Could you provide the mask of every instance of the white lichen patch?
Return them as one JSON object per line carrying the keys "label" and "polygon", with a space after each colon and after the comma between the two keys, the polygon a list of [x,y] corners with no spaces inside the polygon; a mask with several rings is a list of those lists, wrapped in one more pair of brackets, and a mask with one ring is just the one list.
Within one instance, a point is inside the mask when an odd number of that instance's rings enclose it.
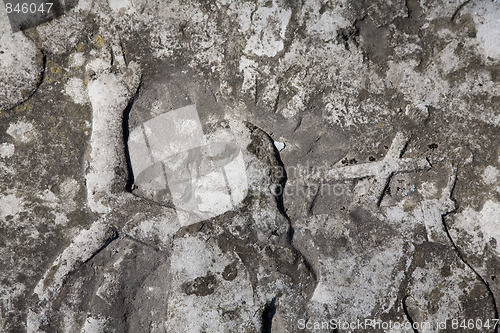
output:
{"label": "white lichen patch", "polygon": [[36,134],[35,129],[32,123],[27,122],[23,121],[19,121],[16,123],[11,123],[8,128],[6,132],[9,135],[14,138],[14,140],[24,143],[28,142],[35,138]]}
{"label": "white lichen patch", "polygon": [[256,88],[256,78],[258,73],[257,70],[257,64],[254,60],[250,59],[245,56],[241,56],[239,65],[239,69],[243,74],[243,78],[244,80],[241,88],[243,92],[254,92]]}
{"label": "white lichen patch", "polygon": [[[249,17],[247,19],[251,20],[250,27],[253,32],[247,42],[244,52],[251,55],[272,57],[284,49],[284,40],[286,31],[291,15],[291,10],[283,8],[277,1],[272,1],[272,6],[261,6],[259,1],[259,6],[255,12]],[[242,24],[247,26],[249,24]]]}
{"label": "white lichen patch", "polygon": [[116,13],[121,12],[123,13],[128,10],[132,8],[132,4],[130,0],[108,0],[109,5],[112,10]]}
{"label": "white lichen patch", "polygon": [[[343,14],[343,6],[345,6],[347,1],[343,0],[341,1],[337,1],[330,4],[333,8],[320,14],[321,10],[321,2],[314,1],[303,3],[309,11],[303,10],[308,13],[310,21],[306,26],[308,34],[313,35],[319,35],[323,38],[329,40],[333,36],[337,34],[338,29],[349,25],[350,23]],[[317,15],[310,15],[311,12]]]}
{"label": "white lichen patch", "polygon": [[106,326],[107,320],[104,318],[98,318],[88,317],[86,320],[81,332],[84,333],[102,333],[106,332]]}
{"label": "white lichen patch", "polygon": [[428,182],[424,182],[420,185],[419,190],[420,194],[421,193],[423,197],[428,198],[434,198],[438,193],[438,191],[435,184],[433,183]]}
{"label": "white lichen patch", "polygon": [[65,85],[64,93],[69,96],[73,99],[74,103],[82,105],[89,103],[89,101],[85,85],[82,79],[74,77],[68,80]]}
{"label": "white lichen patch", "polygon": [[498,226],[498,222],[500,219],[500,203],[492,200],[487,200],[480,211],[476,211],[470,208],[468,208],[456,216],[455,221],[454,228],[449,231],[452,233],[453,238],[461,238],[465,237],[470,240],[468,243],[470,247],[470,252],[474,253],[477,255],[483,255],[486,244],[493,240],[496,245],[494,248],[499,255],[500,253],[500,229]]}
{"label": "white lichen patch", "polygon": [[[385,82],[389,87],[393,87],[399,90],[411,90],[413,99],[412,102],[413,105],[433,105],[439,103],[440,95],[443,91],[435,89],[429,89],[438,83],[432,81],[440,76],[431,74],[432,71],[437,71],[436,67],[429,67],[428,71],[429,71],[428,75],[423,75],[416,70],[419,62],[412,60],[404,62],[397,62],[389,61],[388,64],[389,68],[386,74]],[[447,88],[449,84],[447,81],[443,80],[439,82],[443,89]]]}
{"label": "white lichen patch", "polygon": [[17,214],[22,211],[23,211],[23,200],[14,194],[7,194],[3,195],[0,195],[0,220],[4,220],[6,216],[13,216]]}
{"label": "white lichen patch", "polygon": [[482,175],[482,178],[485,184],[490,185],[492,185],[498,182],[500,174],[500,170],[499,169],[495,167],[490,165],[485,168]]}
{"label": "white lichen patch", "polygon": [[66,226],[69,220],[67,216],[65,214],[59,213],[55,213],[54,223],[57,225],[61,225]]}
{"label": "white lichen patch", "polygon": [[494,58],[492,59],[500,60],[500,38],[497,37],[500,35],[500,3],[491,1],[478,1],[471,10],[472,16],[476,25],[477,33],[477,38],[479,43],[478,48],[480,53],[487,57]]}
{"label": "white lichen patch", "polygon": [[9,158],[13,156],[15,151],[15,147],[13,144],[9,143],[2,143],[0,146],[0,157],[3,158]]}
{"label": "white lichen patch", "polygon": [[80,52],[74,52],[76,53],[72,53],[69,58],[69,67],[72,68],[77,68],[82,67],[85,63],[86,61],[84,53]]}

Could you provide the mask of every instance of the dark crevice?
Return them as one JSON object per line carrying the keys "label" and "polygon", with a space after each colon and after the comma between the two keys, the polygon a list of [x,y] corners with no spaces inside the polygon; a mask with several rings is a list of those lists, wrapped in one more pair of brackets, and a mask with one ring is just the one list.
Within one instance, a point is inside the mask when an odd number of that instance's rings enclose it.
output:
{"label": "dark crevice", "polygon": [[264,333],[271,333],[272,331],[272,321],[274,316],[276,312],[276,307],[275,303],[277,298],[273,298],[273,300],[267,304],[266,305],[262,314],[262,328],[261,332]]}
{"label": "dark crevice", "polygon": [[394,173],[391,173],[387,178],[385,181],[385,183],[380,195],[377,200],[376,205],[378,207],[380,207],[381,203],[383,200],[387,190],[389,187],[391,180],[392,176],[393,178]]}
{"label": "dark crevice", "polygon": [[112,229],[112,234],[106,241],[96,252],[91,255],[92,256],[83,262],[86,263],[90,261],[101,252],[106,248],[115,240],[118,238],[119,234],[117,230],[113,227],[111,227]]}
{"label": "dark crevice", "polygon": [[[312,276],[315,284],[317,284],[318,279],[316,273],[313,268],[311,264],[303,254],[295,247],[293,243],[294,231],[291,220],[286,211],[284,204],[284,196],[286,184],[288,177],[285,166],[281,159],[279,150],[273,144],[273,148],[275,157],[278,163],[280,169],[283,173],[283,178],[281,179],[279,184],[280,188],[279,194],[275,196],[277,207],[280,213],[288,222],[287,241],[294,252],[298,257],[302,258],[303,262],[305,266]],[[275,141],[264,131],[263,131],[270,141],[273,142]]]}
{"label": "dark crevice", "polygon": [[[451,214],[449,213],[442,216],[442,221],[444,229],[446,233],[447,237],[451,243],[453,248],[457,254],[459,258],[466,266],[470,268],[481,282],[486,288],[491,298],[492,305],[494,310],[494,319],[499,319],[498,309],[493,291],[488,283],[477,271],[472,265],[468,263],[451,236],[447,225],[445,221],[445,216]],[[498,324],[495,328],[494,333],[498,333]]]}
{"label": "dark crevice", "polygon": [[112,47],[110,49],[110,59],[111,57],[110,61],[110,65],[113,66],[114,64],[114,53]]}
{"label": "dark crevice", "polygon": [[257,75],[256,74],[255,83],[254,100],[254,105],[257,105],[258,103],[258,86],[259,84]]}
{"label": "dark crevice", "polygon": [[406,141],[398,153],[397,158],[402,158],[408,147],[410,140],[411,142],[412,136],[413,135],[409,135]]}
{"label": "dark crevice", "polygon": [[359,41],[360,34],[359,23],[367,18],[365,16],[360,19],[356,19],[352,25],[348,27],[344,28],[340,28],[335,32],[337,33],[336,38],[337,43],[343,44],[346,51],[350,51],[350,42],[354,43],[354,46],[358,48],[360,46]]}
{"label": "dark crevice", "polygon": [[129,123],[130,113],[134,103],[139,95],[142,84],[142,75],[140,78],[139,84],[136,91],[134,95],[130,100],[126,108],[124,109],[122,121],[122,126],[124,145],[124,150],[126,161],[127,175],[127,179],[125,189],[128,192],[132,193],[134,185],[134,177],[130,157],[128,145],[128,141],[130,133],[129,128]]}
{"label": "dark crevice", "polygon": [[40,51],[42,55],[42,72],[41,70],[39,81],[34,91],[28,98],[30,98],[39,88],[44,81],[45,80],[46,72],[47,57],[46,53],[42,50],[40,50]]}
{"label": "dark crevice", "polygon": [[[39,79],[34,92],[33,93],[29,95],[27,99],[33,95],[39,87],[44,81],[45,80],[46,72],[47,55],[43,48],[38,49],[42,55],[42,70],[40,74]],[[23,31],[23,35],[31,41],[34,45],[38,44],[35,40],[30,34]]]}
{"label": "dark crevice", "polygon": [[287,233],[287,241],[290,243],[292,243],[295,232],[295,229],[291,226],[290,226]]}
{"label": "dark crevice", "polygon": [[[409,312],[408,306],[406,302],[408,297],[411,297],[408,293],[411,276],[414,270],[414,267],[410,266],[404,270],[404,275],[399,286],[399,289],[401,293],[398,297],[398,302],[400,300],[403,311],[407,319],[411,324],[413,329],[413,325],[414,321]],[[415,262],[415,252],[413,252],[411,260],[413,262]],[[415,246],[415,243],[412,244]]]}
{"label": "dark crevice", "polygon": [[282,91],[281,88],[281,82],[278,82],[279,87],[278,90],[278,94],[273,105],[273,113],[277,113],[278,111],[279,104],[281,96]]}
{"label": "dark crevice", "polygon": [[403,298],[402,303],[403,310],[405,314],[405,315],[410,323],[411,323],[412,328],[415,333],[418,333],[418,331],[415,325],[415,323],[410,314],[409,313],[408,308],[406,302],[409,296],[407,295]]}
{"label": "dark crevice", "polygon": [[[497,305],[493,291],[490,287],[487,281],[468,263],[451,236],[447,225],[445,220],[445,216],[449,215],[455,211],[456,209],[441,216],[444,230],[448,239],[451,244],[453,249],[457,255],[459,260],[463,262],[463,264],[470,268],[472,272],[476,275],[477,279],[485,286],[490,297],[494,312],[494,320],[499,318]],[[408,311],[406,300],[409,296],[404,296],[402,303],[404,312],[406,316],[413,326],[413,321]],[[450,192],[450,198],[455,186],[456,182],[455,182]],[[498,333],[498,327],[495,327],[494,333]],[[418,330],[414,328],[414,332],[418,332]],[[457,208],[459,206],[456,204]]]}
{"label": "dark crevice", "polygon": [[[499,319],[498,309],[497,305],[493,291],[486,280],[480,275],[472,265],[468,263],[451,236],[450,232],[445,220],[445,217],[456,211],[458,208],[458,203],[453,199],[455,202],[455,209],[441,216],[442,222],[443,227],[447,237],[460,260],[474,272],[477,277],[482,283],[486,288],[491,298],[492,305],[494,310],[494,319]],[[455,180],[450,191],[450,199],[451,197],[456,185],[456,177]],[[498,324],[495,328],[494,332],[498,333]]]}
{"label": "dark crevice", "polygon": [[[295,247],[293,243],[294,231],[290,217],[287,214],[285,209],[283,196],[287,177],[286,170],[280,156],[278,149],[271,143],[275,141],[264,131],[262,129],[258,128],[272,145],[272,149],[278,165],[283,174],[281,179],[279,181],[280,191],[274,195],[276,202],[277,209],[285,220],[287,221],[288,227],[284,240],[292,252],[295,258],[294,262],[296,266],[299,266],[299,262],[304,265],[305,269],[310,275],[310,279],[306,279],[311,282],[301,286],[299,284],[298,288],[304,288],[307,295],[306,299],[310,300],[317,285],[318,281],[317,275],[312,266],[298,248]],[[250,129],[253,130],[257,129],[256,125],[248,124]],[[270,322],[269,324],[268,331],[263,332],[270,332]]]}
{"label": "dark crevice", "polygon": [[409,5],[408,2],[408,0],[405,0],[405,5],[407,12],[407,18],[411,18],[412,16],[412,10]]}
{"label": "dark crevice", "polygon": [[128,61],[126,56],[127,54],[125,50],[125,48],[122,40],[120,37],[119,41],[119,45],[121,50],[121,54],[124,60],[125,65],[128,66]]}
{"label": "dark crevice", "polygon": [[460,12],[465,6],[471,2],[471,0],[468,0],[466,1],[460,5],[454,13],[451,18],[451,22],[453,23],[455,22],[457,18],[460,13]]}
{"label": "dark crevice", "polygon": [[[18,103],[7,109],[7,111],[12,110],[18,106],[24,103],[34,95],[39,89],[42,84],[45,80],[46,72],[47,56],[45,52],[41,49],[40,48],[40,52],[42,55],[42,69],[39,76],[38,81],[35,86],[34,90],[27,96],[24,98]],[[29,36],[25,35],[28,38],[33,41]]]}
{"label": "dark crevice", "polygon": [[[283,216],[290,222],[290,219],[287,214],[284,205],[284,191],[286,184],[288,178],[286,170],[280,156],[279,150],[273,144],[273,148],[275,157],[276,158],[279,165],[280,170],[282,170],[283,176],[283,177],[278,185],[279,186],[279,190],[277,194],[275,196],[277,204],[278,209]],[[275,142],[274,141],[266,132],[266,135],[271,142]]]}
{"label": "dark crevice", "polygon": [[320,182],[318,185],[318,189],[314,194],[307,210],[307,216],[311,216],[314,208],[314,206],[319,196],[319,195],[322,185]]}
{"label": "dark crevice", "polygon": [[300,116],[298,121],[296,125],[293,130],[293,133],[295,133],[300,127],[301,126],[303,121],[303,117],[301,116]]}

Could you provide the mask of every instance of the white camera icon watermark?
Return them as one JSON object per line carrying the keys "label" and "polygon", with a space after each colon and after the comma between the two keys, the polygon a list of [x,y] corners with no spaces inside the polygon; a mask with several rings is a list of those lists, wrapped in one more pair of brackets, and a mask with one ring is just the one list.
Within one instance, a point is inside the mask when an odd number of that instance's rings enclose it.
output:
{"label": "white camera icon watermark", "polygon": [[248,184],[244,159],[242,151],[236,144],[229,142],[208,142],[203,132],[202,126],[195,105],[190,105],[163,114],[145,122],[131,132],[129,137],[128,146],[131,164],[135,179],[135,183],[143,192],[162,197],[162,193],[170,198],[175,207],[180,224],[184,226],[199,222],[222,214],[232,209],[246,198],[248,191]]}

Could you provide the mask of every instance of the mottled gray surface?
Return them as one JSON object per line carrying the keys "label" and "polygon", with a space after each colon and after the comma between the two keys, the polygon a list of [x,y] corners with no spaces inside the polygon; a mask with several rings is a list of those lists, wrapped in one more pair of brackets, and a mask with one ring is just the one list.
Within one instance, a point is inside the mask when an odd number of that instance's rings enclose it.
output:
{"label": "mottled gray surface", "polygon": [[[432,323],[418,332],[453,332],[453,320],[475,320],[475,331],[491,332],[500,296],[500,148],[497,142],[500,117],[500,22],[500,4],[496,1],[252,1],[201,1],[81,0],[60,17],[23,31],[12,32],[2,3],[0,7],[0,319],[0,332],[326,332],[331,319],[346,323],[371,319],[405,326],[394,328],[365,328],[357,331],[413,332],[404,324]],[[164,171],[152,168],[146,175],[133,174],[133,162],[150,156],[128,145],[129,137],[151,120],[183,107],[195,107],[205,142],[229,142],[241,150],[248,189],[244,200],[212,210],[201,220],[184,224],[167,180],[160,181],[165,190],[144,186]],[[197,159],[185,155],[179,173]],[[157,135],[158,143],[169,139],[165,132]],[[204,167],[215,170],[216,162],[208,162]],[[217,156],[209,151],[198,156]]]}

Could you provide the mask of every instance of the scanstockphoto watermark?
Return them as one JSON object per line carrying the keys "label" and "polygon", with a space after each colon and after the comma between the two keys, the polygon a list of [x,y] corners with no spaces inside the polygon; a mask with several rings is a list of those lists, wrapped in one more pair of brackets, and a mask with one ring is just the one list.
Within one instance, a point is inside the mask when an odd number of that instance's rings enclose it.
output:
{"label": "scanstockphoto watermark", "polygon": [[330,330],[353,331],[363,331],[369,329],[388,331],[414,330],[415,331],[430,331],[451,329],[454,330],[471,330],[494,329],[498,326],[499,319],[458,319],[454,318],[443,321],[429,322],[411,322],[407,321],[402,323],[401,322],[376,320],[367,318],[363,320],[347,321],[336,320],[334,319],[327,321],[310,321],[303,319],[298,319],[297,328],[306,331],[317,330]]}
{"label": "scanstockphoto watermark", "polygon": [[368,329],[383,330],[400,330],[404,329],[411,330],[425,330],[442,329],[446,328],[446,322],[433,324],[429,322],[403,322],[385,321],[372,319],[368,319],[351,321],[341,321],[333,319],[328,321],[307,321],[304,319],[300,319],[297,326],[299,330],[304,330],[308,331],[313,330],[332,330],[361,331]]}
{"label": "scanstockphoto watermark", "polygon": [[423,330],[446,329],[446,322],[431,323],[429,322],[403,322],[405,323],[390,321],[385,321],[372,319],[368,319],[351,321],[341,321],[333,319],[328,321],[307,321],[301,318],[298,322],[297,329],[306,331],[315,330],[331,330],[362,331],[367,329],[382,330],[401,330],[405,329],[410,330]]}
{"label": "scanstockphoto watermark", "polygon": [[[286,184],[274,184],[270,190],[272,194],[276,196],[287,195],[298,195],[305,196],[317,194],[327,196],[343,196],[351,191],[349,183],[329,181],[328,177],[328,173],[332,167],[325,164],[321,165],[312,164],[308,161],[304,164],[299,164],[295,166],[273,166],[270,173],[277,179],[287,179]],[[268,170],[257,170],[263,173],[262,178],[265,177]]]}
{"label": "scanstockphoto watermark", "polygon": [[296,182],[287,182],[287,185],[278,184],[274,184],[270,189],[271,193],[275,196],[288,195],[311,196],[311,195],[332,196],[343,196],[350,191],[349,185],[338,183],[324,183],[320,182],[318,183],[310,182],[312,183]]}

